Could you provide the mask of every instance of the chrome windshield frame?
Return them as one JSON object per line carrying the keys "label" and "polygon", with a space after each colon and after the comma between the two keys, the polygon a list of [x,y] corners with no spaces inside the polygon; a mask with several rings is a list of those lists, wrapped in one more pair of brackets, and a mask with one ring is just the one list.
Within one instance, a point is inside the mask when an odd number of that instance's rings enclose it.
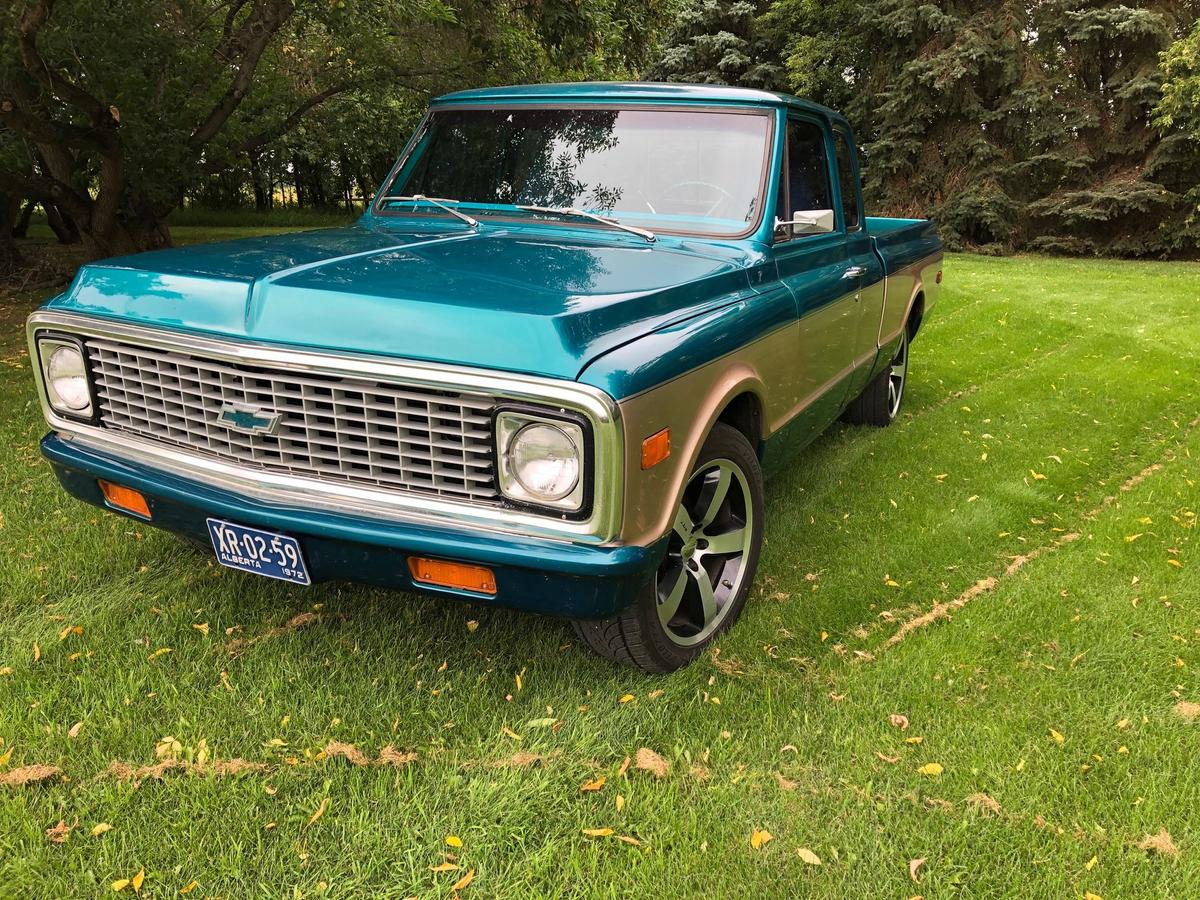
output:
{"label": "chrome windshield frame", "polygon": [[45,421],[61,436],[104,454],[269,503],[313,506],[390,522],[449,527],[589,544],[607,544],[617,541],[622,520],[625,440],[618,405],[603,390],[569,381],[370,355],[291,347],[117,322],[77,313],[38,310],[27,319],[26,330],[32,359],[37,360],[37,337],[43,331],[118,340],[152,348],[195,353],[210,359],[298,372],[371,379],[443,390],[461,390],[486,394],[501,402],[514,401],[555,411],[570,411],[587,417],[594,437],[593,506],[585,520],[499,505],[489,505],[361,486],[257,469],[120,432],[63,418],[51,408],[39,364],[32,366]]}

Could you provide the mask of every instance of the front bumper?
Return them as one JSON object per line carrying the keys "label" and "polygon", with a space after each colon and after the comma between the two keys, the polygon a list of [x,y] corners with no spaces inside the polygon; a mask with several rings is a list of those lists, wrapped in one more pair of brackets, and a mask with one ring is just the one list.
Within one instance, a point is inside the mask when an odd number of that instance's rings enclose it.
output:
{"label": "front bumper", "polygon": [[[41,449],[63,487],[77,499],[110,510],[97,483],[97,478],[134,488],[146,496],[152,517],[148,524],[208,543],[206,517],[213,516],[293,536],[300,541],[312,580],[346,580],[404,590],[444,594],[547,614],[583,618],[608,617],[625,607],[658,566],[666,550],[666,538],[652,546],[597,546],[508,534],[484,533],[378,520],[320,509],[268,503],[110,456],[51,433],[42,440]],[[493,569],[498,591],[494,598],[413,583],[406,561],[413,555],[476,563]]]}

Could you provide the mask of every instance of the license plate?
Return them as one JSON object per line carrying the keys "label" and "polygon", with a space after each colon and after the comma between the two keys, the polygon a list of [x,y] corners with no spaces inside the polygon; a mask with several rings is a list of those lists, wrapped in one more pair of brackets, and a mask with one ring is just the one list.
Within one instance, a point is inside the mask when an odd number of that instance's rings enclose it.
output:
{"label": "license plate", "polygon": [[310,580],[299,544],[294,538],[209,517],[207,521],[211,539],[218,561],[226,567],[307,586]]}

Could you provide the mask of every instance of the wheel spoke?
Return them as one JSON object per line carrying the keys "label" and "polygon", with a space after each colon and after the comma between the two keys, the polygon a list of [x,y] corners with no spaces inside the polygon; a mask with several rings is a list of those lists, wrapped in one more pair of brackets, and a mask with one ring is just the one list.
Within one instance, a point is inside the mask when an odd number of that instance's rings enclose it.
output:
{"label": "wheel spoke", "polygon": [[703,535],[708,544],[704,549],[705,554],[729,555],[743,552],[747,533],[745,526],[717,535]]}
{"label": "wheel spoke", "polygon": [[685,542],[690,539],[695,529],[695,526],[688,511],[681,502],[678,508],[673,527],[673,531]]}
{"label": "wheel spoke", "polygon": [[714,620],[717,614],[716,602],[712,584],[707,571],[703,566],[699,566],[690,572],[699,589],[704,625],[706,625]]}
{"label": "wheel spoke", "polygon": [[732,479],[732,475],[729,469],[724,465],[720,465],[716,470],[716,481],[712,481],[706,473],[704,488],[699,499],[704,510],[700,517],[695,523],[696,527],[703,529],[712,523],[719,513],[726,500]]}
{"label": "wheel spoke", "polygon": [[688,581],[687,573],[684,568],[680,567],[672,587],[667,597],[661,600],[658,605],[658,612],[661,623],[665,626],[674,618],[678,610],[685,592]]}

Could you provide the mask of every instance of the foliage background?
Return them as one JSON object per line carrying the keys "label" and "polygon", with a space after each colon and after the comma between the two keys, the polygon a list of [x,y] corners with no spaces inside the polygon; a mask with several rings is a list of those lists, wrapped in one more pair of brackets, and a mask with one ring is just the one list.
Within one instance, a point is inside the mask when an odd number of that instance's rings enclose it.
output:
{"label": "foliage background", "polygon": [[636,4],[605,0],[14,0],[0,10],[0,270],[21,264],[9,233],[23,234],[36,208],[64,242],[81,242],[91,256],[155,246],[171,241],[169,223],[181,208],[207,210],[303,208],[351,213],[378,183],[430,96],[465,87],[530,81],[636,79],[737,84],[799,93],[847,113],[863,145],[867,204],[876,213],[934,217],[950,247],[1001,253],[1023,250],[1124,256],[1195,257],[1200,246],[1200,0],[945,0],[759,0],[657,0]]}

